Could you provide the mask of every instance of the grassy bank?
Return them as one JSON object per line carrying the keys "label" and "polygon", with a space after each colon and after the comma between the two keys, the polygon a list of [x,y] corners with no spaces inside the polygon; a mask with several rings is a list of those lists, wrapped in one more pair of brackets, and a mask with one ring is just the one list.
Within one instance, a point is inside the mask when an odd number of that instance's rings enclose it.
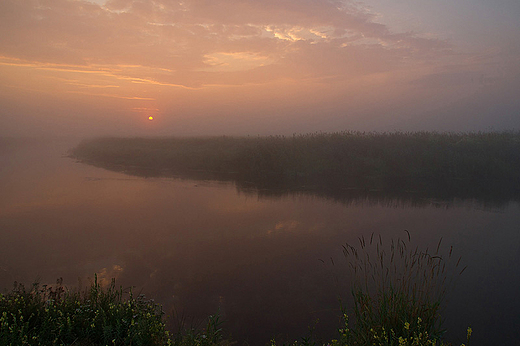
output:
{"label": "grassy bank", "polygon": [[24,285],[15,283],[14,289],[6,294],[0,294],[0,345],[169,345],[171,341],[163,320],[163,312],[159,306],[141,296],[135,297],[131,294],[115,287],[115,281],[109,288],[102,288],[96,279],[89,288],[82,292],[78,290],[66,290],[59,279],[57,284],[53,286],[34,284],[27,290]]}
{"label": "grassy bank", "polygon": [[239,186],[264,189],[332,191],[345,190],[360,190],[410,191],[434,194],[444,193],[459,197],[499,196],[503,194],[507,198],[519,197],[520,188],[520,132],[462,133],[444,133],[426,132],[404,133],[374,133],[342,132],[338,133],[321,133],[283,137],[278,136],[262,137],[153,138],[100,138],[83,142],[72,150],[72,156],[84,162],[110,169],[143,176],[179,176],[193,178],[234,180]]}
{"label": "grassy bank", "polygon": [[[352,287],[353,308],[350,312],[343,308],[342,322],[338,329],[338,333],[325,340],[317,340],[311,335],[292,342],[271,340],[270,345],[295,345],[360,346],[372,345],[411,346],[446,345],[443,336],[441,305],[448,285],[446,279],[452,277],[449,271],[453,269],[460,274],[459,261],[452,261],[452,250],[446,257],[439,251],[440,241],[434,254],[414,248],[409,240],[398,239],[385,246],[378,236],[369,239],[360,238],[358,247],[347,244],[343,247],[345,256],[350,266],[354,280]],[[160,306],[141,295],[134,297],[131,292],[116,287],[114,280],[109,287],[102,288],[96,280],[83,292],[65,289],[59,280],[55,286],[42,286],[34,283],[29,290],[17,283],[12,291],[0,295],[0,345],[163,345],[192,346],[229,345],[237,343],[224,337],[219,315],[210,316],[203,329],[196,329],[181,323],[175,331],[167,332],[165,325],[164,314]],[[349,324],[349,315],[354,317],[354,323]],[[468,342],[472,330],[468,328]]]}

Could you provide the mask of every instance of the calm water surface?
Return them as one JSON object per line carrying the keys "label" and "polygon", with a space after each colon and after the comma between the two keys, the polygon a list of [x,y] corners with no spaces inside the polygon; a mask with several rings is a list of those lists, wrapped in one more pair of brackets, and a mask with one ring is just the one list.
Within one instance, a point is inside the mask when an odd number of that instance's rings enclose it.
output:
{"label": "calm water surface", "polygon": [[473,345],[501,344],[512,345],[520,338],[520,270],[520,208],[516,202],[490,208],[480,201],[424,201],[419,205],[401,201],[363,198],[340,202],[308,195],[291,195],[267,198],[237,190],[231,183],[158,178],[137,178],[78,163],[64,155],[76,142],[67,141],[41,141],[0,147],[0,290],[10,289],[14,281],[51,283],[61,276],[68,285],[77,285],[77,278],[93,277],[94,273],[105,280],[115,277],[122,286],[131,286],[162,304],[166,312],[176,311],[194,323],[197,319],[219,311],[227,321],[226,328],[239,341],[262,345],[274,336],[289,339],[305,336],[309,327],[319,318],[315,333],[331,338],[338,325],[338,297],[349,298],[348,275],[340,246],[347,242],[356,243],[359,236],[369,237],[374,232],[386,238],[405,237],[404,228],[411,232],[413,242],[422,247],[435,248],[441,236],[445,245],[452,245],[467,268],[448,297],[445,316],[451,342],[464,342],[466,326],[471,325],[474,331]]}

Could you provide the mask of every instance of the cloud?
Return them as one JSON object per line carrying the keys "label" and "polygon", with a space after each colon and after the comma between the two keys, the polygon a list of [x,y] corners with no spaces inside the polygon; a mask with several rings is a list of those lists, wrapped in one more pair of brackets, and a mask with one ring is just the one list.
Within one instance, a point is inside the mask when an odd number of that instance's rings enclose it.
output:
{"label": "cloud", "polygon": [[[224,133],[228,124],[240,129],[271,124],[277,129],[298,130],[286,124],[307,122],[310,132],[318,123],[330,124],[327,129],[352,124],[383,124],[380,114],[420,114],[439,104],[446,105],[459,97],[466,97],[485,85],[500,84],[518,61],[518,50],[515,45],[471,52],[437,37],[434,32],[396,32],[391,26],[380,22],[381,16],[359,1],[315,0],[189,0],[181,1],[159,0],[92,0],[2,0],[0,4],[0,87],[12,110],[17,108],[16,102],[26,103],[28,113],[39,109],[34,100],[44,98],[48,114],[59,104],[63,114],[73,113],[82,106],[83,122],[88,124],[90,113],[112,119],[116,130],[119,122],[129,124],[141,113],[171,115],[169,122],[172,128],[191,127],[201,130],[200,122],[211,123],[209,130],[220,126]],[[390,125],[396,119],[388,115],[385,122]],[[39,116],[31,113],[30,120]]]}
{"label": "cloud", "polygon": [[[409,33],[394,34],[384,25],[373,22],[371,15],[349,2],[304,0],[260,0],[256,1],[234,0],[209,1],[203,0],[189,0],[179,3],[168,1],[144,1],[110,0],[103,6],[83,1],[16,1],[10,0],[2,3],[3,22],[0,26],[0,55],[40,63],[66,64],[90,67],[94,65],[133,65],[150,68],[139,77],[163,83],[198,87],[208,84],[215,84],[214,76],[222,76],[222,72],[248,71],[265,65],[276,65],[276,78],[304,78],[321,71],[332,73],[325,66],[336,65],[340,72],[351,71],[360,59],[364,61],[375,52],[380,58],[377,64],[367,63],[362,73],[377,73],[383,68],[395,67],[399,59],[397,52],[406,52],[408,58],[433,51],[442,52],[450,47],[443,41],[421,38]],[[244,73],[241,79],[233,78],[235,82],[247,83],[251,73]],[[171,71],[158,73],[157,68]]]}

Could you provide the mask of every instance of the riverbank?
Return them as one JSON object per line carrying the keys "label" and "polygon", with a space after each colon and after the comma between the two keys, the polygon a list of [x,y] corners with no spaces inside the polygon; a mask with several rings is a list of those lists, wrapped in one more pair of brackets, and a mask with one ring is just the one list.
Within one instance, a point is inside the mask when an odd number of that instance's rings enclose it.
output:
{"label": "riverbank", "polygon": [[[392,240],[390,244],[384,244],[379,236],[359,237],[360,246],[344,245],[343,249],[354,278],[351,290],[354,303],[352,310],[348,311],[342,306],[341,322],[336,335],[328,336],[326,340],[315,339],[310,327],[309,334],[296,341],[271,339],[270,345],[295,345],[360,346],[373,345],[410,346],[445,345],[441,314],[441,303],[448,287],[446,279],[451,277],[450,269],[456,269],[455,275],[460,275],[464,270],[459,267],[460,261],[453,256],[451,247],[447,254],[440,250],[442,237],[434,251],[414,249],[410,240],[410,234],[406,231],[408,238]],[[117,288],[114,279],[108,287],[102,287],[96,276],[88,289],[68,289],[62,285],[62,279],[57,280],[56,285],[42,285],[35,283],[28,289],[18,282],[10,292],[0,295],[0,345],[160,345],[193,346],[231,345],[237,343],[226,335],[219,314],[209,316],[201,329],[186,325],[182,319],[175,330],[167,331],[164,313],[161,306],[141,295],[134,296],[131,289]],[[472,330],[468,328],[466,337],[469,342]],[[177,316],[165,316],[173,319]]]}
{"label": "riverbank", "polygon": [[458,133],[416,132],[375,133],[342,132],[338,133],[318,133],[292,136],[244,137],[154,138],[100,138],[84,141],[72,150],[71,155],[80,161],[108,169],[139,176],[154,177],[175,176],[193,179],[210,179],[234,181],[239,188],[275,191],[309,191],[320,194],[334,195],[341,191],[345,194],[383,191],[387,194],[412,194],[434,198],[478,198],[500,200],[520,200],[520,178],[517,173],[520,169],[520,132]]}

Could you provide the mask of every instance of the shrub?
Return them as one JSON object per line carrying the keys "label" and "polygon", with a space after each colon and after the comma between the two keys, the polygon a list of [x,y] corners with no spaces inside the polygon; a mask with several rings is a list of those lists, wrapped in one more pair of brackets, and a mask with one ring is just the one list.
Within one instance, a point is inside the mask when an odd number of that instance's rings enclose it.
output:
{"label": "shrub", "polygon": [[11,292],[0,295],[0,345],[165,345],[172,344],[162,318],[163,313],[160,306],[142,296],[134,297],[131,291],[125,293],[122,288],[116,288],[114,279],[108,289],[103,289],[97,281],[97,276],[90,287],[82,293],[78,291],[69,291],[64,288],[60,278],[54,288],[34,283],[29,291],[21,284],[16,284]]}

